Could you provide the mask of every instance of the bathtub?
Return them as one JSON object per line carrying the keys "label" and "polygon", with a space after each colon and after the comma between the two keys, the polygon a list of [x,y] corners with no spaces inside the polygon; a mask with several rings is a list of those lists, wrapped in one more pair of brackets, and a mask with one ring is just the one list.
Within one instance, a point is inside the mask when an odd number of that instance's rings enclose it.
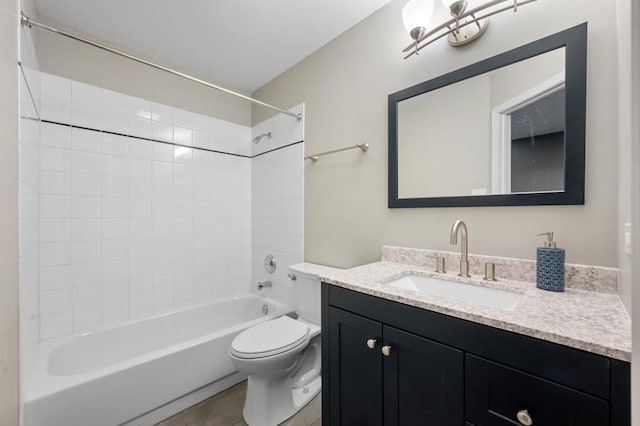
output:
{"label": "bathtub", "polygon": [[[236,372],[228,355],[228,350],[234,337],[249,326],[292,312],[291,308],[255,294],[227,299],[182,311],[94,332],[42,343],[38,351],[31,379],[26,392],[24,403],[25,426],[111,426],[123,424],[139,425],[152,424],[185,408],[244,379]],[[264,305],[268,306],[268,313],[263,313]]]}

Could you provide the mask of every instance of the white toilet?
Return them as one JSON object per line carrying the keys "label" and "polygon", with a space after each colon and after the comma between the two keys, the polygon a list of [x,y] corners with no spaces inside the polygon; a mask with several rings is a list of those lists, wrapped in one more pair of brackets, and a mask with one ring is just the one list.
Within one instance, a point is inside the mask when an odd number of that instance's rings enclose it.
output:
{"label": "white toilet", "polygon": [[243,412],[244,419],[251,426],[274,426],[290,418],[321,391],[320,286],[319,276],[337,271],[339,269],[308,263],[301,263],[289,267],[294,291],[297,319],[285,316],[256,325],[239,334],[233,341],[229,353],[235,367],[240,371],[248,375],[247,392]]}

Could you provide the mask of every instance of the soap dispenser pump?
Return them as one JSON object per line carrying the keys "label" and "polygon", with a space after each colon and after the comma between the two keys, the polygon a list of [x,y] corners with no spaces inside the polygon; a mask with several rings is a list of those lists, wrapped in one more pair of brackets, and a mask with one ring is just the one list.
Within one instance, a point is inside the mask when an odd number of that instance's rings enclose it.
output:
{"label": "soap dispenser pump", "polygon": [[558,292],[563,292],[565,284],[565,250],[557,247],[556,243],[553,239],[554,232],[546,232],[538,235],[541,236],[546,235],[546,240],[543,247],[537,247],[536,272],[536,286],[541,289]]}

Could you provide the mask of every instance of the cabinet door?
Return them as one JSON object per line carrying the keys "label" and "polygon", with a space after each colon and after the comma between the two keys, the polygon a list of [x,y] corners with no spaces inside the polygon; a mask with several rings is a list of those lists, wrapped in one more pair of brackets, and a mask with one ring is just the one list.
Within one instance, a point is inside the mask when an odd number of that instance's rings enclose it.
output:
{"label": "cabinet door", "polygon": [[[382,333],[382,328],[380,323],[329,306],[329,328],[330,388],[328,389],[331,409],[330,422],[331,426],[375,426],[382,425],[382,355],[380,350]],[[372,349],[367,345],[368,339],[376,339],[376,343]]]}
{"label": "cabinet door", "polygon": [[511,368],[467,354],[466,359],[466,420],[477,426],[507,426],[523,424],[558,426],[609,426],[609,405],[606,401]]}
{"label": "cabinet door", "polygon": [[383,345],[390,346],[389,356],[383,356],[384,388],[384,426],[426,425],[433,426],[460,426],[464,425],[463,398],[463,353],[458,350],[388,326],[383,326]]}

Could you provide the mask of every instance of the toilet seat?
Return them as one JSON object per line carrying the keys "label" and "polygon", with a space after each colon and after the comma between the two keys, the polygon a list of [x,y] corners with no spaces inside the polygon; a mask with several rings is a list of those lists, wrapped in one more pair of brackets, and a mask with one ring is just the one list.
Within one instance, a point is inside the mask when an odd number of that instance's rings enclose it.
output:
{"label": "toilet seat", "polygon": [[271,356],[283,353],[295,348],[307,342],[309,338],[309,327],[303,323],[286,316],[267,321],[249,328],[236,336],[231,345],[230,353],[234,356],[245,359],[253,359]]}

